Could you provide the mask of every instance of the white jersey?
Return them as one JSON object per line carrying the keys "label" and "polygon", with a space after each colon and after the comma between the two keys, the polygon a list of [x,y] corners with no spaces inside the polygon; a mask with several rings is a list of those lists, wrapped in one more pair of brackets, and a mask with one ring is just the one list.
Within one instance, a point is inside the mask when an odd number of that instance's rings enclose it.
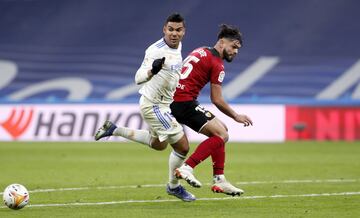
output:
{"label": "white jersey", "polygon": [[[136,73],[135,80],[137,84],[144,83],[139,92],[140,94],[144,96],[149,100],[154,103],[170,104],[173,100],[173,96],[176,89],[177,84],[178,84],[181,71],[182,63],[182,59],[181,50],[182,46],[181,41],[177,49],[170,48],[165,42],[163,38],[162,38],[147,48],[144,59],[141,66]],[[148,81],[147,71],[152,69],[152,64],[155,59],[163,58],[165,56],[165,62],[162,69],[155,75]]]}

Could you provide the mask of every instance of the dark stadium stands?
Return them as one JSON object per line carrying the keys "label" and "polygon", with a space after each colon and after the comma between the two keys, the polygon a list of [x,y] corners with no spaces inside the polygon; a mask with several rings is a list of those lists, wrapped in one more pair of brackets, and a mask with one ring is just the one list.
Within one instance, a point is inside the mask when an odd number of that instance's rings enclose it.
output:
{"label": "dark stadium stands", "polygon": [[[169,1],[145,1],[134,0],[130,2],[111,0],[104,1],[98,0],[91,1],[1,0],[0,7],[0,102],[66,102],[70,101],[91,102],[138,102],[137,87],[134,83],[134,74],[141,63],[146,47],[161,37],[164,19],[172,12],[177,11],[183,14],[186,19],[187,32],[183,44],[183,56],[195,48],[202,46],[212,46],[215,42],[219,24],[227,23],[239,26],[245,37],[244,46],[232,64],[226,63],[226,75],[224,85],[224,94],[230,102],[263,103],[300,103],[360,104],[360,30],[358,22],[360,18],[360,2],[353,0],[325,0],[309,1],[264,0],[218,1],[201,0]],[[209,86],[201,94],[202,100],[209,101]]]}

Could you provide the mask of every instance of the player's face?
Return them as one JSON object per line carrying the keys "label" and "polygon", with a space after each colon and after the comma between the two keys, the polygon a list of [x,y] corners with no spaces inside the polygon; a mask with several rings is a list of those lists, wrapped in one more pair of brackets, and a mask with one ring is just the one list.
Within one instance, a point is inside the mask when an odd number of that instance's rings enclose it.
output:
{"label": "player's face", "polygon": [[181,21],[180,23],[174,22],[170,22],[166,23],[163,29],[164,37],[165,41],[169,47],[174,48],[178,48],[179,44],[183,37],[185,33],[185,28],[183,23]]}
{"label": "player's face", "polygon": [[231,62],[237,54],[239,49],[241,46],[240,42],[237,40],[233,40],[224,38],[223,45],[224,49],[223,50],[223,57],[227,62]]}

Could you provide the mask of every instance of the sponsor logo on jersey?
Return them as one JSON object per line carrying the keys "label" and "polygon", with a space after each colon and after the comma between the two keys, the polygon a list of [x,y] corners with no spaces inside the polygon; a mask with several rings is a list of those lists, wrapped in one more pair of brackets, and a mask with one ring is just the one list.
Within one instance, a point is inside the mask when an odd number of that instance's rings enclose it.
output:
{"label": "sponsor logo on jersey", "polygon": [[200,57],[206,57],[207,55],[205,51],[203,51],[205,50],[201,48],[194,51],[200,54]]}
{"label": "sponsor logo on jersey", "polygon": [[218,80],[219,82],[223,82],[225,76],[225,72],[223,71],[222,70],[219,74]]}
{"label": "sponsor logo on jersey", "polygon": [[184,90],[185,89],[185,85],[178,83],[176,88]]}

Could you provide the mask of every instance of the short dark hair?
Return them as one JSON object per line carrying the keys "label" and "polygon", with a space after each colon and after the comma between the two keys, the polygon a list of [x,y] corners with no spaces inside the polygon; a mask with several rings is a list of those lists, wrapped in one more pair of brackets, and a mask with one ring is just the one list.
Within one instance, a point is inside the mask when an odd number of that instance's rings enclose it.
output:
{"label": "short dark hair", "polygon": [[166,20],[165,25],[169,22],[174,22],[178,23],[182,22],[185,27],[185,20],[182,16],[182,15],[176,12],[177,13],[174,13],[168,16],[168,18]]}
{"label": "short dark hair", "polygon": [[242,46],[243,42],[243,38],[242,35],[240,31],[237,27],[225,24],[221,24],[220,27],[220,31],[218,35],[218,39],[225,38],[236,40],[238,40]]}

